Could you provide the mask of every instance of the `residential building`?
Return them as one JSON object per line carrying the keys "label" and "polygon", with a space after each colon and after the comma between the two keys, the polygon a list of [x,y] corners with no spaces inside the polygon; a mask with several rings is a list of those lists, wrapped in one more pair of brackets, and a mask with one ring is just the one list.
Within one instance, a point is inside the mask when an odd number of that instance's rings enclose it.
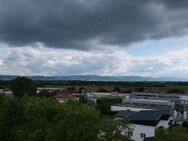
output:
{"label": "residential building", "polygon": [[157,110],[151,110],[141,111],[137,112],[128,110],[126,111],[120,111],[116,114],[116,118],[119,119],[126,119],[130,121],[131,123],[130,127],[132,130],[131,134],[130,132],[129,134],[132,140],[137,141],[142,141],[146,138],[155,136],[156,129],[161,128],[167,128],[172,124],[173,116],[173,111],[170,109],[161,109]]}
{"label": "residential building", "polygon": [[57,93],[55,97],[60,103],[63,103],[69,100],[78,101],[79,101],[79,98],[72,95],[66,90],[64,90],[57,92]]}

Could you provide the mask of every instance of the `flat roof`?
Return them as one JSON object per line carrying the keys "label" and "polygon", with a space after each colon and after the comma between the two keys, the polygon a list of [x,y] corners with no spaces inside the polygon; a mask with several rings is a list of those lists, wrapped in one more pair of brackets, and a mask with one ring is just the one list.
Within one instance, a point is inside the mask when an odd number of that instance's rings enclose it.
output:
{"label": "flat roof", "polygon": [[172,110],[168,108],[169,109],[165,109],[151,110],[145,110],[137,112],[133,112],[128,110],[124,111],[119,111],[116,115],[116,117],[122,117],[127,119],[136,124],[139,124],[152,126],[156,126],[161,119],[165,120],[169,120],[168,119],[171,115],[172,114]]}
{"label": "flat roof", "polygon": [[171,100],[166,100],[152,99],[140,99],[133,98],[129,99],[124,99],[123,102],[126,103],[138,103],[143,104],[141,103],[148,104],[156,104],[165,105],[169,105],[170,101]]}
{"label": "flat roof", "polygon": [[128,104],[125,103],[123,104],[116,104],[111,106],[115,106],[123,107],[134,108],[138,108],[151,109],[157,109],[164,108],[168,108],[171,106],[165,105],[154,105],[140,104],[130,104],[126,103]]}

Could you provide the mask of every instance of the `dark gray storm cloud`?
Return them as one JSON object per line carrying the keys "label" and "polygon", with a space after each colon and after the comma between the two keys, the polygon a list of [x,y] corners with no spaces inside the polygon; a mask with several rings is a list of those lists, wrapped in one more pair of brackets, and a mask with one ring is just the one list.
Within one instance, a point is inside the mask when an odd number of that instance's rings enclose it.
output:
{"label": "dark gray storm cloud", "polygon": [[91,49],[93,44],[108,45],[125,46],[129,44],[150,39],[160,39],[168,37],[179,36],[186,34],[188,27],[188,4],[187,0],[0,0],[0,42],[8,44],[12,46],[23,46],[41,41],[46,47],[61,48],[84,49]]}

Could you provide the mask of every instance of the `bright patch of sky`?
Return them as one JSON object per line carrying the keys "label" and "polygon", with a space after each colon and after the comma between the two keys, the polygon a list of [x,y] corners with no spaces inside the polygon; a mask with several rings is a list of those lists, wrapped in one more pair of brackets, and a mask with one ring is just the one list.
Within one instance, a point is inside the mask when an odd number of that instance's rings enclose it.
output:
{"label": "bright patch of sky", "polygon": [[161,53],[167,52],[173,50],[180,50],[184,48],[188,47],[188,36],[184,36],[186,37],[172,38],[168,38],[160,40],[154,40],[146,41],[139,43],[133,44],[126,48],[121,49],[119,50],[124,50],[128,52],[129,54],[137,56],[153,56],[157,55]]}

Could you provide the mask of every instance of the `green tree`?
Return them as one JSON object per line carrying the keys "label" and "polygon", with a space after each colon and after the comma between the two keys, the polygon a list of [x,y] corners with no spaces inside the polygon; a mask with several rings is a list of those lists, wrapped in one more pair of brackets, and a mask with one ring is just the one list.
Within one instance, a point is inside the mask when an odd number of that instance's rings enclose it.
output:
{"label": "green tree", "polygon": [[115,87],[113,90],[113,92],[119,92],[117,93],[121,92],[121,89],[119,87]]}
{"label": "green tree", "polygon": [[100,134],[101,132],[100,137],[101,141],[113,141],[111,140],[118,141],[130,141],[130,138],[127,136],[122,134],[122,131],[126,131],[124,130],[128,131],[126,132],[131,131],[131,130],[128,125],[130,124],[125,120],[116,120],[109,118],[105,118],[101,121]]}
{"label": "green tree", "polygon": [[73,92],[77,89],[73,86],[71,87],[67,87],[68,90]]}
{"label": "green tree", "polygon": [[182,124],[182,127],[186,128],[188,131],[188,122],[186,121],[185,120]]}
{"label": "green tree", "polygon": [[97,99],[97,103],[96,108],[99,109],[102,114],[107,115],[109,114],[111,106],[109,101],[108,103],[108,100],[103,98],[101,99]]}
{"label": "green tree", "polygon": [[3,141],[13,141],[16,136],[14,133],[15,133],[15,129],[22,124],[23,120],[23,106],[21,101],[20,103],[20,100],[13,98],[6,97],[1,95],[0,98],[0,131],[0,140]]}
{"label": "green tree", "polygon": [[105,89],[100,87],[97,91],[98,92],[107,92],[109,91]]}
{"label": "green tree", "polygon": [[[19,98],[0,96],[0,140],[5,141],[96,141],[99,139],[98,136],[101,132],[105,132],[107,136],[104,136],[102,139],[106,141],[110,139],[119,138],[126,138],[126,136],[120,135],[118,129],[117,127],[122,126],[123,128],[123,123],[121,124],[110,118],[106,118],[102,116],[99,111],[95,109],[95,107],[80,103],[76,102],[72,102],[58,103],[55,99],[51,98],[43,97],[30,97],[26,96]],[[116,134],[111,131],[118,131]]]}
{"label": "green tree", "polygon": [[188,131],[187,129],[180,126],[175,126],[177,127],[172,127],[168,129],[158,129],[156,136],[154,140],[155,141],[187,141],[188,137]]}
{"label": "green tree", "polygon": [[79,97],[79,102],[82,103],[87,103],[87,97],[82,95],[80,96]]}
{"label": "green tree", "polygon": [[65,103],[62,110],[64,114],[64,118],[61,118],[59,124],[56,125],[55,130],[56,128],[54,135],[55,140],[59,140],[59,141],[63,140],[68,141],[95,141],[97,140],[97,136],[99,129],[99,125],[101,118],[100,113],[93,107],[87,105],[71,102],[67,103]]}
{"label": "green tree", "polygon": [[12,81],[11,88],[15,97],[21,97],[25,95],[32,96],[36,95],[37,86],[36,85],[32,80],[25,77],[18,77]]}
{"label": "green tree", "polygon": [[100,110],[101,113],[105,115],[109,115],[110,114],[111,106],[111,105],[121,103],[122,101],[122,99],[120,98],[113,99],[101,98],[102,99],[97,99],[97,103],[96,108]]}

